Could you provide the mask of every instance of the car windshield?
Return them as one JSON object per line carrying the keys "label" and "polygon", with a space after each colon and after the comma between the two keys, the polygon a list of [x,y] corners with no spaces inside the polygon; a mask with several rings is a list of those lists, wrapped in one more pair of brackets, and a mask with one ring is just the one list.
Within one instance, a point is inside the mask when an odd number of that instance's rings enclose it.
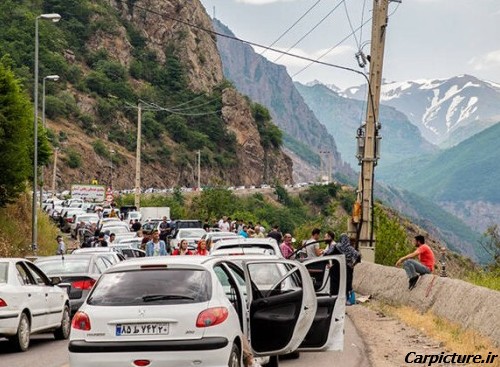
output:
{"label": "car windshield", "polygon": [[90,262],[90,258],[81,257],[68,259],[68,257],[62,258],[57,259],[45,260],[37,260],[36,265],[48,275],[57,274],[85,273],[89,272],[88,271]]}
{"label": "car windshield", "polygon": [[158,305],[208,302],[211,298],[211,277],[207,271],[195,269],[150,269],[146,270],[140,270],[108,273],[103,275],[93,290],[87,302],[89,305],[111,306],[145,305],[144,304]]}
{"label": "car windshield", "polygon": [[77,219],[78,222],[95,222],[95,224],[98,220],[98,217],[96,216],[78,216]]}
{"label": "car windshield", "polygon": [[7,283],[7,277],[8,265],[10,265],[6,262],[2,262],[1,264],[0,262],[0,283]]}
{"label": "car windshield", "polygon": [[130,231],[124,226],[116,226],[110,227],[112,226],[105,226],[107,227],[103,227],[104,232],[105,231],[109,231],[111,233],[119,234],[130,233]]}
{"label": "car windshield", "polygon": [[179,237],[182,238],[201,238],[206,232],[202,229],[193,229],[189,230],[183,230],[179,232]]}

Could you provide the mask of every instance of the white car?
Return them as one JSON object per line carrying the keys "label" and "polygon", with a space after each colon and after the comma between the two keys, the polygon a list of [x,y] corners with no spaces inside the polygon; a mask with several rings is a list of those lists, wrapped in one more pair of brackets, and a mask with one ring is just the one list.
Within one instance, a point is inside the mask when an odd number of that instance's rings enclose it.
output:
{"label": "white car", "polygon": [[81,214],[76,215],[75,220],[71,223],[70,224],[70,234],[72,238],[76,238],[77,236],[77,225],[78,225],[82,222],[83,222],[87,225],[93,224],[97,224],[99,220],[98,214],[94,213],[83,213]]}
{"label": "white car", "polygon": [[[343,257],[327,257],[311,260],[311,265],[272,256],[245,256],[231,257],[169,256],[134,259],[115,265],[103,274],[73,319],[69,347],[70,367],[97,366],[185,366],[196,365],[209,367],[242,366],[242,342],[248,336],[255,357],[275,356],[298,350],[333,350],[332,345],[342,347],[345,304],[345,266]],[[308,269],[323,269],[323,282],[313,282]],[[337,269],[340,276],[335,280],[329,269]],[[336,295],[330,292],[334,283],[338,286]],[[271,363],[277,364],[277,357],[271,357]]]}
{"label": "white car", "polygon": [[70,331],[70,309],[68,295],[66,290],[57,286],[60,278],[49,279],[38,267],[28,260],[19,258],[0,258],[0,337],[8,338],[14,350],[23,351],[28,349],[30,342],[30,334],[45,332],[53,332],[56,339],[68,339]]}
{"label": "white car", "polygon": [[198,241],[206,234],[205,230],[201,228],[179,228],[177,231],[176,236],[170,239],[170,246],[172,250],[176,249],[182,240],[188,240],[188,246],[190,250],[196,249]]}
{"label": "white car", "polygon": [[227,254],[233,253],[234,254],[244,254],[251,250],[253,250],[248,254],[254,254],[259,253],[270,255],[274,255],[282,257],[281,251],[275,239],[271,238],[246,238],[239,236],[235,238],[228,238],[220,240],[214,243],[210,251],[210,255]]}

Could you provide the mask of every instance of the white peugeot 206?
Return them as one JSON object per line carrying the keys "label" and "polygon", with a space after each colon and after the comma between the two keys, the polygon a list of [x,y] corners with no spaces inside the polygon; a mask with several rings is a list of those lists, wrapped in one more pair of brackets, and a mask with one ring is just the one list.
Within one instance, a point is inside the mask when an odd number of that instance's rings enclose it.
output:
{"label": "white peugeot 206", "polygon": [[242,365],[244,343],[248,339],[254,356],[271,356],[268,366],[277,366],[277,356],[297,350],[330,350],[343,345],[343,325],[345,308],[345,266],[343,256],[328,256],[306,264],[273,256],[243,256],[233,257],[174,256],[134,259],[115,265],[103,274],[73,319],[69,347],[71,367],[96,366],[182,366],[233,367]]}

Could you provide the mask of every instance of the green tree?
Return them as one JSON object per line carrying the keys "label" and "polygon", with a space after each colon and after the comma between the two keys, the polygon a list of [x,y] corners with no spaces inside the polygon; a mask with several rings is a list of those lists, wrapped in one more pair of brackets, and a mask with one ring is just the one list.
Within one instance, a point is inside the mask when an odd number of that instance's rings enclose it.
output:
{"label": "green tree", "polygon": [[27,95],[22,91],[20,81],[16,78],[10,68],[6,66],[6,58],[0,59],[0,157],[0,173],[0,206],[4,206],[18,197],[20,193],[24,191],[26,187],[26,183],[31,173],[32,162],[30,156],[30,147],[34,147],[30,139],[30,126],[33,120],[32,107]]}

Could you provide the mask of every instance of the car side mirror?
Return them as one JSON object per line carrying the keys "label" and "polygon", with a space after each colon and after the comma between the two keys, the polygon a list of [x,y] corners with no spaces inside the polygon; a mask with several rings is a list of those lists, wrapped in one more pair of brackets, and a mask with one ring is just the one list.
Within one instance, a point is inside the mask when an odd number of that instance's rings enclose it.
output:
{"label": "car side mirror", "polygon": [[50,284],[53,286],[60,284],[62,282],[62,278],[60,277],[54,276],[56,277],[51,277],[50,280]]}

